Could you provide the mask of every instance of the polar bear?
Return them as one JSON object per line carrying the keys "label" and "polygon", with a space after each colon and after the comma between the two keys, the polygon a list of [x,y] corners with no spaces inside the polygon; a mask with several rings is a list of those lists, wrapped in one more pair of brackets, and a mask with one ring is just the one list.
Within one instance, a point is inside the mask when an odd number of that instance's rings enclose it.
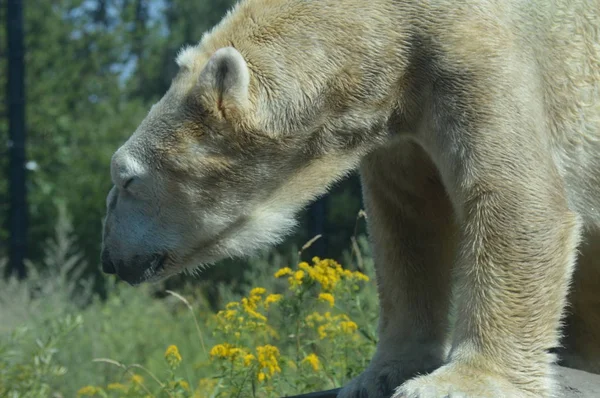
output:
{"label": "polar bear", "polygon": [[[102,254],[103,269],[133,284],[156,280],[228,257],[245,255],[280,241],[293,227],[295,214],[337,180],[359,168],[375,259],[381,311],[377,351],[366,371],[343,388],[339,397],[548,397],[555,393],[551,350],[558,347],[566,364],[593,371],[600,371],[600,66],[600,0],[370,0],[242,0],[195,46],[183,48],[176,60],[180,68],[167,93],[152,109],[131,137],[113,156],[110,168],[114,186],[108,195]],[[447,333],[451,308],[456,314],[451,336]]]}

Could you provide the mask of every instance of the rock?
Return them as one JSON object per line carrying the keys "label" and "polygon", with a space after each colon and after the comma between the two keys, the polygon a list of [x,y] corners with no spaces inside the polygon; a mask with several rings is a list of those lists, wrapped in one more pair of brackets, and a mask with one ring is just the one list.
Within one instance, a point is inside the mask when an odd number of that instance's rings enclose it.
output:
{"label": "rock", "polygon": [[600,397],[600,375],[592,374],[587,372],[561,367],[557,367],[557,377],[560,383],[562,389],[560,397],[569,398]]}
{"label": "rock", "polygon": [[[561,390],[557,398],[600,398],[600,375],[593,374],[578,370],[557,366],[557,378],[561,386]],[[336,398],[338,389],[334,389],[326,391],[317,392],[293,396],[287,398]]]}

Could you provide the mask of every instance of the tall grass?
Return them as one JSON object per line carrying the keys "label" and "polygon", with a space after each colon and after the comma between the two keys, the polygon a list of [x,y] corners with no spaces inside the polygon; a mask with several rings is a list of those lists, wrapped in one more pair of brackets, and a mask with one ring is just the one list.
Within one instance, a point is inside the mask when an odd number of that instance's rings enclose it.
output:
{"label": "tall grass", "polygon": [[[203,295],[189,287],[168,294],[161,283],[133,288],[111,277],[107,278],[107,300],[102,300],[92,292],[93,279],[81,275],[85,265],[75,246],[71,221],[62,207],[54,238],[47,245],[43,264],[28,264],[29,276],[24,282],[0,279],[0,397],[72,397],[89,393],[101,396],[234,396],[241,393],[264,397],[299,393],[303,390],[335,387],[360,371],[370,356],[375,333],[376,296],[374,282],[340,282],[338,290],[325,291],[318,281],[305,274],[302,284],[293,287],[287,277],[274,278],[276,271],[288,266],[293,269],[302,259],[301,251],[285,256],[267,253],[249,260],[245,280],[252,281],[237,292],[222,284],[217,289],[224,302],[238,303],[240,315],[247,317],[236,335],[226,335],[223,322],[224,312],[214,313]],[[373,268],[364,236],[356,239],[343,262],[352,270],[359,264],[364,273],[371,276]],[[275,331],[270,336],[259,333],[248,323],[253,316],[243,310],[245,301],[254,300],[256,313],[264,317],[264,326]],[[320,338],[318,328],[335,330],[346,318],[357,326],[356,330],[350,328],[345,338]],[[224,351],[217,352],[224,343],[244,351],[248,366],[237,368],[241,363]],[[273,354],[276,347],[281,372],[269,374],[267,350]],[[330,321],[312,319],[312,324],[306,317],[312,313],[330,316]],[[175,361],[164,352],[173,345],[181,359]],[[335,306],[319,298],[322,292],[335,296]],[[284,298],[264,307],[268,294]],[[360,349],[348,350],[350,341]],[[0,268],[6,266],[6,260],[0,259]]]}

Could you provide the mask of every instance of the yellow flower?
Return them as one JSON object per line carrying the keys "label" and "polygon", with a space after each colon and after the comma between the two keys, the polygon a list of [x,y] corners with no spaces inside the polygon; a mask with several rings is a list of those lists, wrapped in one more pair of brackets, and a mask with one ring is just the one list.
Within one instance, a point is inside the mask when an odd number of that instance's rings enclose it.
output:
{"label": "yellow flower", "polygon": [[340,324],[342,331],[347,334],[351,334],[355,332],[358,328],[357,324],[355,322],[351,321],[344,321],[340,323]]}
{"label": "yellow flower", "polygon": [[169,366],[174,367],[178,366],[182,359],[181,355],[180,354],[176,345],[170,345],[165,352],[164,356]]}
{"label": "yellow flower", "polygon": [[318,299],[329,303],[330,307],[333,307],[335,302],[335,299],[333,295],[329,293],[320,293]]}
{"label": "yellow flower", "polygon": [[281,300],[282,299],[282,295],[280,294],[270,294],[265,298],[264,303],[265,308],[267,308],[268,309],[270,304],[275,303]]}
{"label": "yellow flower", "polygon": [[320,325],[317,330],[319,335],[320,339],[324,339],[327,337],[326,326],[328,325]]}
{"label": "yellow flower", "polygon": [[252,354],[246,354],[244,357],[244,366],[249,366],[252,362],[256,360],[256,357]]}
{"label": "yellow flower", "polygon": [[356,280],[361,280],[367,282],[369,281],[369,277],[366,275],[358,271],[355,271],[353,274],[354,278],[358,279]]}
{"label": "yellow flower", "polygon": [[249,307],[244,309],[247,311],[246,312],[252,317],[260,320],[264,322],[268,321],[267,320],[267,318],[263,315],[260,313]]}
{"label": "yellow flower", "polygon": [[289,289],[292,291],[296,291],[299,287],[299,286],[303,284],[303,280],[306,274],[304,270],[297,270],[291,275],[293,276],[288,277],[288,281]]}
{"label": "yellow flower", "polygon": [[303,359],[302,363],[308,363],[313,369],[316,373],[319,370],[320,366],[320,362],[316,354],[312,353]]}
{"label": "yellow flower", "polygon": [[232,310],[239,307],[239,302],[230,302],[226,305],[226,309],[228,310]]}
{"label": "yellow flower", "polygon": [[235,347],[231,347],[228,352],[228,355],[229,359],[234,360],[243,353],[242,349]]}
{"label": "yellow flower", "polygon": [[312,269],[310,265],[306,262],[301,262],[298,264],[298,268],[307,272],[308,272]]}
{"label": "yellow flower", "polygon": [[223,344],[219,344],[212,347],[209,353],[211,359],[217,358],[222,359],[228,359],[232,361],[241,356],[245,354],[245,351],[241,348],[239,348],[227,343]]}
{"label": "yellow flower", "polygon": [[302,269],[306,269],[311,279],[320,284],[323,290],[328,291],[332,291],[340,280],[344,272],[340,264],[339,264],[333,260],[321,260],[317,257],[313,257],[313,261],[314,265],[311,267],[306,264],[302,264]]}
{"label": "yellow flower", "polygon": [[333,339],[340,335],[340,334],[351,335],[358,330],[357,324],[350,319],[347,314],[341,314],[333,316],[328,312],[322,314],[315,312],[306,317],[305,321],[308,327],[315,328],[320,339],[324,339],[326,338]]}
{"label": "yellow flower", "polygon": [[214,346],[210,350],[209,354],[211,358],[217,357],[220,358],[228,358],[229,346],[228,344],[218,344]]}
{"label": "yellow flower", "polygon": [[[260,301],[260,297],[257,295],[252,295],[248,298],[242,298],[242,304],[245,312],[252,317],[261,320],[262,322],[266,322],[267,318],[263,315],[256,311],[258,307],[258,302]],[[257,288],[252,290],[261,289],[261,288]],[[242,323],[243,319],[239,322]]]}
{"label": "yellow flower", "polygon": [[99,390],[97,387],[96,387],[88,385],[79,389],[77,393],[78,395],[93,396],[100,391]]}
{"label": "yellow flower", "polygon": [[318,312],[312,312],[314,313],[308,315],[305,319],[306,322],[308,326],[312,328],[315,327],[315,323],[319,323],[323,321],[323,316]]}
{"label": "yellow flower", "polygon": [[291,268],[287,267],[286,267],[279,269],[273,276],[277,278],[288,275],[292,275],[293,272],[292,272]]}
{"label": "yellow flower", "polygon": [[250,291],[250,295],[253,296],[258,296],[263,295],[266,291],[266,289],[261,287],[255,287]]}
{"label": "yellow flower", "polygon": [[233,309],[228,309],[224,311],[219,311],[218,315],[222,316],[225,320],[229,321],[234,320],[237,314],[237,310]]}
{"label": "yellow flower", "polygon": [[187,391],[191,390],[190,389],[189,385],[186,381],[182,380],[181,379],[178,383],[179,386],[183,389]]}
{"label": "yellow flower", "polygon": [[256,300],[249,300],[249,299],[245,297],[243,298],[242,298],[241,302],[245,311],[251,310],[255,310],[257,306]]}
{"label": "yellow flower", "polygon": [[135,374],[134,373],[131,377],[131,381],[135,384],[141,385],[143,383],[144,379],[141,375]]}
{"label": "yellow flower", "polygon": [[278,359],[280,354],[278,348],[269,344],[264,346],[260,346],[256,348],[258,360],[259,368],[262,371],[258,374],[260,378],[260,373],[264,373],[266,377],[271,377],[275,373],[282,372],[279,366]]}
{"label": "yellow flower", "polygon": [[296,281],[301,282],[305,275],[305,272],[303,270],[299,270],[294,273],[293,277]]}
{"label": "yellow flower", "polygon": [[110,383],[109,385],[108,383],[107,389],[110,390],[125,392],[128,390],[127,386],[124,385],[120,383]]}
{"label": "yellow flower", "polygon": [[264,381],[266,377],[265,373],[261,372],[259,372],[257,376],[258,381],[262,382],[263,381]]}

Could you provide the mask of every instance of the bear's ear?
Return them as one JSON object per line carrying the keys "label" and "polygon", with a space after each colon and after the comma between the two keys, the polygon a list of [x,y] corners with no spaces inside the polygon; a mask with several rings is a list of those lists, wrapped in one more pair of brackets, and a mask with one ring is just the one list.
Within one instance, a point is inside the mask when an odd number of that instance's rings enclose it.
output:
{"label": "bear's ear", "polygon": [[204,68],[200,74],[198,82],[199,86],[199,93],[204,104],[215,116],[227,120],[238,119],[244,115],[249,109],[250,105],[249,96],[249,90],[250,76],[248,67],[242,55],[234,47],[226,47],[218,50],[211,56]]}

